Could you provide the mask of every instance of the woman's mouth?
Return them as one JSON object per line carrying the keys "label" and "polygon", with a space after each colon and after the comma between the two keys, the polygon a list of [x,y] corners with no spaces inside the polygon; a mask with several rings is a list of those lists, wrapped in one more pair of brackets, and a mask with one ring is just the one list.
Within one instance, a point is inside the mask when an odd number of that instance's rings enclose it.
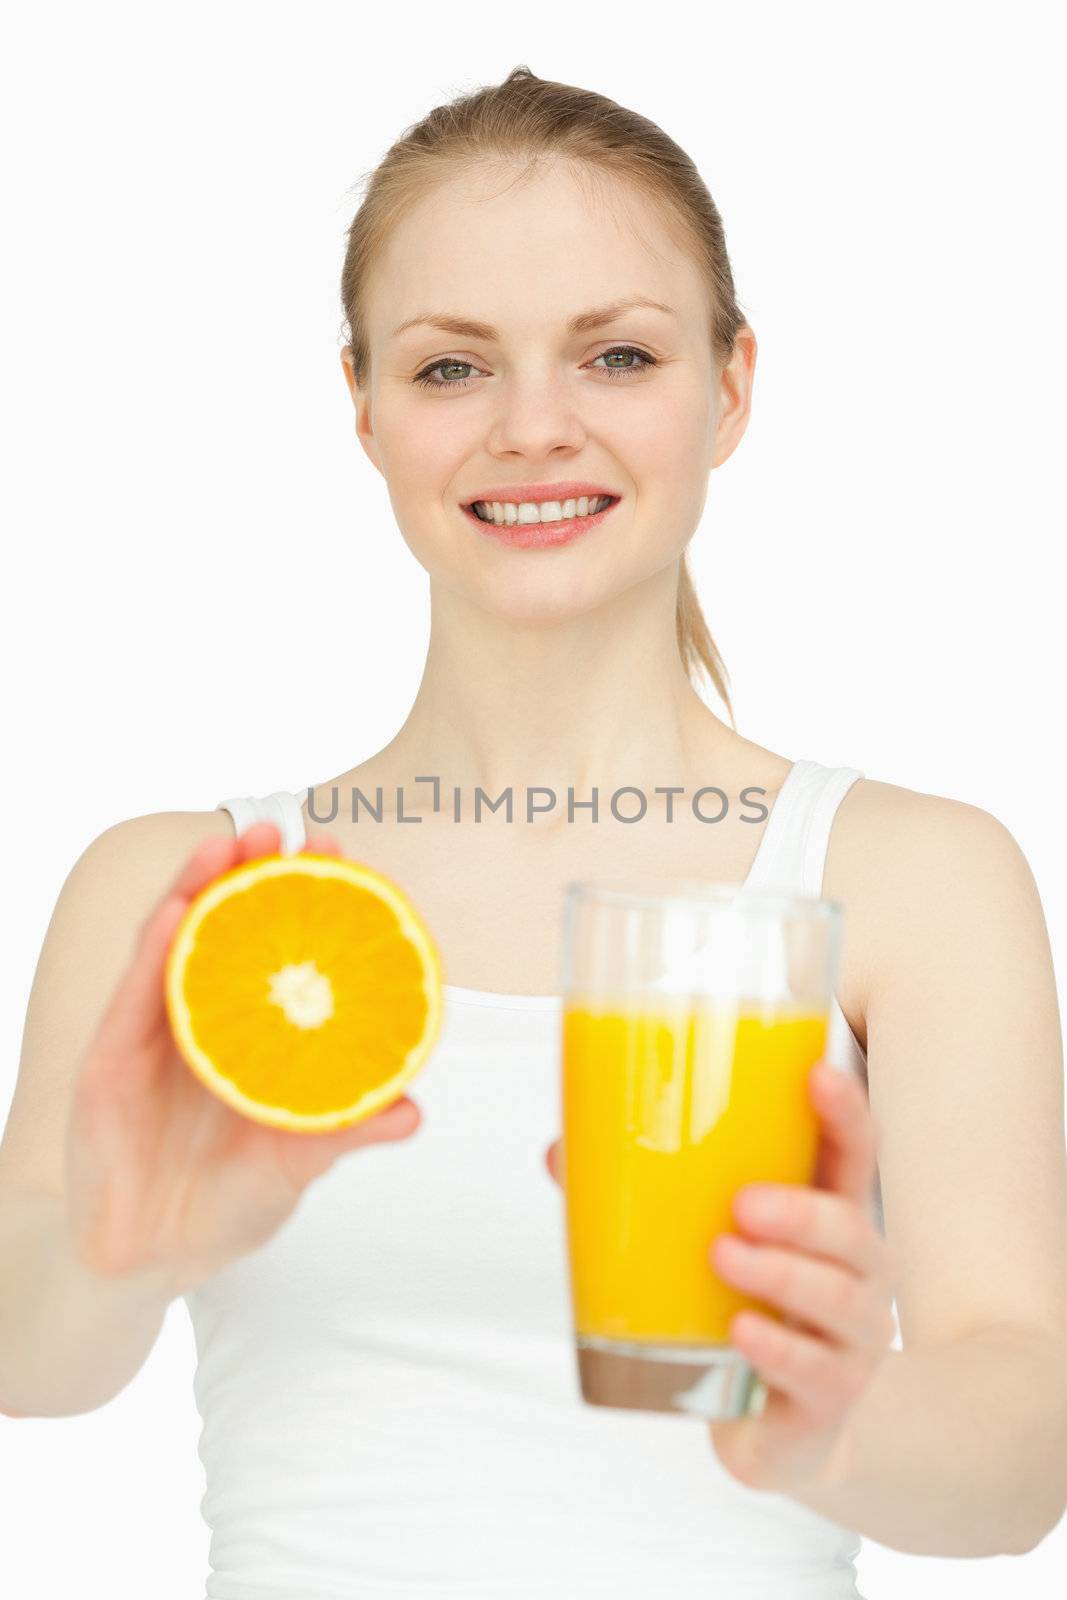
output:
{"label": "woman's mouth", "polygon": [[[599,525],[619,501],[619,497],[601,495],[560,502],[533,503],[477,502],[462,507],[465,514],[483,534],[501,543],[520,548],[544,548],[566,544]],[[495,519],[498,514],[505,520],[499,522]]]}

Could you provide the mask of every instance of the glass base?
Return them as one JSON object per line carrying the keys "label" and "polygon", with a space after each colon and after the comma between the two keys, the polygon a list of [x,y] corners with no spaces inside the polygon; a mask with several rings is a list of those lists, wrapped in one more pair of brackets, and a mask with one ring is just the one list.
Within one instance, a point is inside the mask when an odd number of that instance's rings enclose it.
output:
{"label": "glass base", "polygon": [[760,1413],[768,1393],[766,1384],[743,1357],[729,1345],[663,1345],[615,1340],[590,1335],[576,1334],[577,1365],[582,1399],[589,1404],[650,1411],[687,1413],[710,1421]]}

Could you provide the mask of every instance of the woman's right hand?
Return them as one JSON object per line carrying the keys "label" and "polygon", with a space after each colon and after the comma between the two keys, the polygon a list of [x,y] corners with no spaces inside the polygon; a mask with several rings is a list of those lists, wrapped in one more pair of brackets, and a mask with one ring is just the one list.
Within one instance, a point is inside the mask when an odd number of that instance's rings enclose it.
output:
{"label": "woman's right hand", "polygon": [[[405,1095],[357,1125],[321,1134],[291,1132],[258,1123],[231,1108],[204,1086],[181,1057],[174,1042],[164,999],[165,962],[174,934],[192,898],[208,883],[237,864],[281,850],[281,833],[273,823],[256,822],[237,839],[213,837],[201,843],[139,931],[135,953],[80,1064],[67,1132],[66,1157],[69,1218],[77,1253],[88,1267],[106,1275],[139,1275],[174,1298],[269,1239],[293,1211],[304,1189],[342,1154],[360,1146],[410,1137],[421,1121],[417,1105]],[[305,850],[340,855],[340,846],[321,830],[309,836]]]}

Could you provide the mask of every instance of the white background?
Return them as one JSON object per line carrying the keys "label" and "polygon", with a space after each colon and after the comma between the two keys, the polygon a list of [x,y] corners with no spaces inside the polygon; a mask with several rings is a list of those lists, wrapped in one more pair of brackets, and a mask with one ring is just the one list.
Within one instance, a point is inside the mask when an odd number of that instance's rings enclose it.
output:
{"label": "white background", "polygon": [[[1067,934],[1062,855],[1062,593],[1052,563],[1064,543],[1062,129],[1052,7],[842,4],[619,8],[469,6],[431,8],[182,4],[26,7],[5,29],[0,106],[4,153],[2,339],[5,719],[2,1109],[15,1082],[24,1010],[41,941],[65,874],[92,837],[121,818],[314,783],[377,750],[403,719],[419,681],[427,628],[427,581],[393,524],[384,486],[358,449],[340,366],[339,274],[356,179],[430,106],[526,63],[537,73],[601,91],[657,120],[696,160],[723,214],[740,296],[761,343],[749,434],[713,482],[690,557],[711,627],[730,671],[740,732],[773,749],[985,807],[1012,829],[1035,871],[1059,961]],[[178,1301],[144,1370],[112,1404],[81,1418],[0,1422],[5,1524],[1,1587],[10,1594],[189,1600],[202,1594],[207,1562],[190,1323]],[[1067,1523],[1026,1558],[962,1561],[909,1556],[864,1542],[859,1585],[869,1599],[1046,1593],[1067,1575]]]}

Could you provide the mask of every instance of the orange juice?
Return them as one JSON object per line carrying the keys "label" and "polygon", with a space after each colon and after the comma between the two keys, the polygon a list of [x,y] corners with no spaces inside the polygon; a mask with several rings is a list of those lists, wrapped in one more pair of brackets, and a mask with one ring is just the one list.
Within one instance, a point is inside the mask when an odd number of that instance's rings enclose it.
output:
{"label": "orange juice", "polygon": [[727,1344],[730,1317],[747,1306],[781,1319],[781,1312],[719,1279],[710,1260],[710,1246],[720,1231],[739,1231],[730,1211],[734,1194],[748,1182],[810,1183],[814,1174],[819,1122],[807,1092],[810,1070],[825,1053],[828,1023],[825,1013],[667,998],[608,1009],[568,1002],[563,1015],[563,1140],[572,1301],[576,1333],[625,1340]]}

